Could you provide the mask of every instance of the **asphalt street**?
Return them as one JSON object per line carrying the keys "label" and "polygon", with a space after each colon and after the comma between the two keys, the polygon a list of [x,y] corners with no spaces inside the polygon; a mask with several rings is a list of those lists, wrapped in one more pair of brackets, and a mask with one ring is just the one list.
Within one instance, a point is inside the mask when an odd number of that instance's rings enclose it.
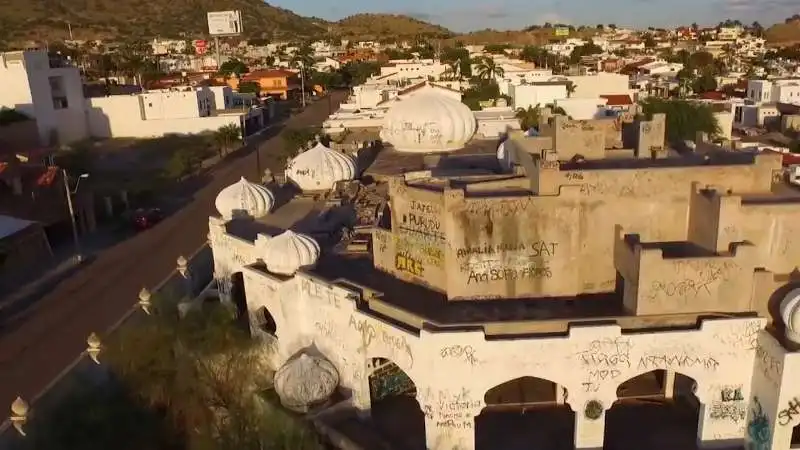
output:
{"label": "asphalt street", "polygon": [[[208,234],[208,216],[215,213],[213,203],[218,192],[243,176],[256,180],[256,154],[251,150],[249,154],[222,162],[210,172],[208,183],[194,193],[189,203],[153,228],[132,237],[99,253],[91,263],[72,276],[62,281],[24,312],[24,316],[16,318],[13,328],[0,323],[0,409],[9,407],[16,395],[31,400],[57,376],[85,349],[87,336],[92,332],[103,333],[136,304],[138,291],[145,286],[152,287],[167,277],[176,266],[176,258],[181,255],[188,256],[202,245]],[[321,124],[328,114],[329,102],[324,99],[308,106],[306,110],[284,121],[284,127],[299,127]],[[282,146],[280,135],[269,138],[258,146],[262,156]],[[347,94],[334,91],[332,101],[334,109]]]}

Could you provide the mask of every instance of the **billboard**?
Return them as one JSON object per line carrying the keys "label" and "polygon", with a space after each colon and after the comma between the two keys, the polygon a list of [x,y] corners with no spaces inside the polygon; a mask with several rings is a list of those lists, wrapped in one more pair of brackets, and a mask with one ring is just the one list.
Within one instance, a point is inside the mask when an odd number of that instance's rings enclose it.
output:
{"label": "billboard", "polygon": [[199,55],[203,55],[207,52],[208,48],[207,42],[204,40],[195,40],[193,43],[195,51],[195,54]]}
{"label": "billboard", "polygon": [[555,29],[555,36],[561,37],[565,37],[570,35],[570,29],[567,27],[558,27],[556,28]]}
{"label": "billboard", "polygon": [[217,12],[208,12],[207,17],[209,33],[212,36],[227,36],[238,35],[242,33],[242,20],[240,11],[221,11]]}

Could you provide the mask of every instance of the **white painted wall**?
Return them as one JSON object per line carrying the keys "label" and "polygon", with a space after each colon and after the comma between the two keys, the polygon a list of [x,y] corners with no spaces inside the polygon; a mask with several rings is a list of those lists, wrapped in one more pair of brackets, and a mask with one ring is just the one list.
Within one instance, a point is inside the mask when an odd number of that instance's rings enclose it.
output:
{"label": "white painted wall", "polygon": [[605,117],[605,105],[608,99],[600,98],[566,98],[555,101],[555,106],[563,108],[567,115],[571,117],[575,120],[587,120]]}
{"label": "white painted wall", "polygon": [[533,84],[523,84],[519,85],[512,85],[508,87],[509,91],[509,95],[512,99],[514,108],[527,108],[530,106],[534,107],[538,105],[543,107],[548,104],[553,104],[557,100],[567,98],[567,90],[565,85],[561,84],[545,84],[541,85]]}
{"label": "white painted wall", "polygon": [[633,95],[629,86],[629,78],[627,75],[611,73],[601,72],[596,75],[576,76],[571,76],[563,77],[573,82],[575,89],[571,96],[573,98],[596,98],[602,95]]}
{"label": "white painted wall", "polygon": [[[0,77],[3,87],[0,91],[0,106],[16,108],[36,119],[42,145],[49,145],[53,132],[61,145],[88,138],[88,129],[81,76],[78,69],[74,67],[50,68],[48,53],[39,51],[6,52],[0,56]],[[54,103],[50,81],[50,77],[57,77],[67,102],[66,107],[57,109]]]}
{"label": "white painted wall", "polygon": [[[246,266],[258,260],[269,237],[260,235],[253,243],[227,235],[223,220],[211,217],[209,236],[214,253],[215,273],[223,293],[230,292],[230,275],[239,271],[243,272],[252,331],[274,343],[273,364],[280,365],[297,352],[313,345],[338,368],[342,386],[351,390],[353,406],[365,410],[370,409],[369,382],[372,358],[389,358],[405,371],[415,383],[418,392],[417,399],[424,414],[427,445],[430,450],[474,450],[474,418],[482,411],[486,391],[507,381],[528,375],[550,380],[567,390],[563,401],[575,412],[575,448],[603,448],[606,414],[592,420],[583,414],[589,401],[598,401],[606,411],[615,402],[617,386],[633,377],[657,369],[681,373],[696,380],[696,395],[700,403],[698,439],[704,446],[742,444],[754,430],[742,417],[754,418],[755,398],[766,408],[768,442],[755,448],[766,450],[787,450],[790,427],[800,420],[800,410],[787,425],[779,425],[787,401],[800,395],[800,356],[786,353],[763,329],[768,320],[760,318],[737,318],[706,320],[695,330],[658,331],[623,335],[618,325],[572,326],[566,336],[487,341],[483,331],[455,332],[421,330],[417,333],[404,331],[354,308],[359,293],[324,281],[302,271],[290,278],[279,278]],[[259,330],[261,307],[269,311],[277,326],[276,338]],[[720,394],[732,390],[742,395],[723,399]]]}
{"label": "white painted wall", "polygon": [[[198,101],[189,96],[183,105],[184,109],[156,103],[151,108],[145,101],[159,96],[133,95],[120,95],[87,99],[87,114],[91,136],[102,138],[111,137],[134,137],[138,138],[159,137],[168,134],[192,134],[215,130],[225,125],[233,124],[240,126],[244,115],[252,113],[250,111],[236,114],[228,114],[206,117],[200,117],[197,112],[192,116],[187,103]],[[158,117],[166,111],[172,117]],[[150,110],[155,118],[147,117],[147,110]],[[193,107],[197,110],[198,105],[194,102]],[[214,97],[209,97],[212,102]]]}

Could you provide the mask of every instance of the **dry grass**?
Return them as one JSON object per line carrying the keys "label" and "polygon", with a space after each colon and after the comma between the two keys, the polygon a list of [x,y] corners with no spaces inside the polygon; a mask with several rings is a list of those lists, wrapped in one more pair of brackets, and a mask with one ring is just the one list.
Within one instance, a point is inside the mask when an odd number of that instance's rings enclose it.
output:
{"label": "dry grass", "polygon": [[765,37],[768,44],[775,45],[787,45],[800,44],[800,21],[796,20],[788,23],[782,23],[774,25],[765,31]]}
{"label": "dry grass", "polygon": [[345,37],[355,37],[363,39],[379,39],[388,38],[411,39],[422,36],[437,37],[445,37],[453,35],[451,31],[441,26],[422,21],[405,15],[383,14],[357,14],[343,19],[333,24],[334,32]]}

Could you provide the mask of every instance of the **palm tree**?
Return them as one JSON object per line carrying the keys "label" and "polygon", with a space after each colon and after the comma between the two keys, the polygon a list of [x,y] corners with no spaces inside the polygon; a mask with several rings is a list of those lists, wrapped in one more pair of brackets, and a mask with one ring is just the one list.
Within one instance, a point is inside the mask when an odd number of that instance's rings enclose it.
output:
{"label": "palm tree", "polygon": [[483,80],[492,80],[497,77],[501,77],[504,75],[504,71],[501,67],[497,66],[495,62],[492,58],[488,57],[482,57],[479,62],[476,68],[477,72],[479,78]]}
{"label": "palm tree", "polygon": [[526,108],[518,108],[515,114],[516,118],[520,119],[520,123],[522,130],[528,130],[531,128],[538,128],[541,115],[539,105],[534,106],[529,106]]}
{"label": "palm tree", "polygon": [[241,129],[238,125],[232,124],[221,126],[221,127],[214,132],[212,137],[221,158],[233,145],[241,139]]}

